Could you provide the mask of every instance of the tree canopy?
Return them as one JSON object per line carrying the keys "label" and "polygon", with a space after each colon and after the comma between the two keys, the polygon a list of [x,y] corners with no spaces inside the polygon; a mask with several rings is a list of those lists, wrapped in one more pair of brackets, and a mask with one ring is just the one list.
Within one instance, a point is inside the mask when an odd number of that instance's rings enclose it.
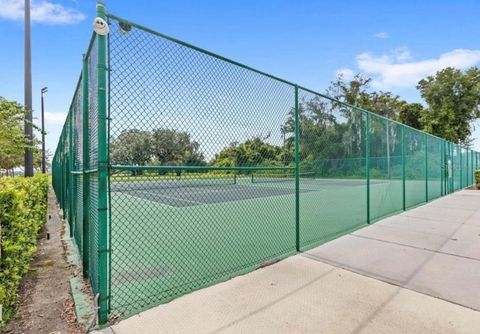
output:
{"label": "tree canopy", "polygon": [[[471,134],[470,122],[480,116],[480,72],[476,67],[464,72],[448,68],[419,82],[418,88],[426,103],[426,107],[419,103],[409,103],[390,92],[372,91],[370,87],[371,79],[358,74],[350,82],[339,76],[333,81],[326,93],[340,101],[365,109],[389,119],[395,120],[414,128],[425,131],[454,142],[468,143]],[[278,130],[283,138],[283,143],[274,145],[268,142],[270,136],[257,136],[241,142],[235,142],[222,149],[207,163],[201,151],[200,144],[192,139],[190,133],[161,128],[146,131],[135,129],[126,130],[111,142],[111,159],[113,164],[133,165],[188,166],[205,165],[233,167],[248,166],[292,166],[294,162],[295,111],[292,107],[284,124],[280,125]],[[325,175],[361,176],[364,172],[365,142],[365,118],[362,112],[337,102],[314,95],[302,94],[299,101],[299,152],[302,171],[314,170]],[[377,168],[380,173],[391,172],[390,160],[384,157],[401,156],[401,140],[399,126],[382,118],[372,118],[369,125],[370,153],[373,174]],[[411,148],[412,153],[421,149]]]}
{"label": "tree canopy", "polygon": [[[33,145],[27,145],[24,134],[25,111],[22,105],[16,102],[6,100],[2,97],[0,97],[0,170],[4,171],[7,174],[17,168],[23,166],[24,162],[24,153],[25,149],[29,149],[33,151],[34,155],[34,167],[39,167],[41,160],[41,153],[37,146],[39,142],[34,136],[33,141]],[[32,124],[34,128],[38,128]]]}
{"label": "tree canopy", "polygon": [[147,165],[206,165],[203,154],[199,151],[199,144],[191,139],[190,134],[169,129],[156,129],[152,131],[147,131],[135,129],[130,129],[122,132],[119,136],[112,140],[110,146],[111,164],[134,165],[144,166]]}
{"label": "tree canopy", "polygon": [[473,67],[465,72],[450,67],[437,72],[435,75],[427,77],[419,82],[417,87],[428,106],[422,113],[422,122],[424,126],[424,130],[430,133],[441,137],[453,142],[469,145],[471,141],[471,122],[480,117],[480,71],[477,67]]}
{"label": "tree canopy", "polygon": [[261,137],[256,137],[246,141],[243,143],[233,143],[228,147],[216,154],[211,164],[214,166],[232,167],[237,166],[247,166],[278,165],[287,164],[293,160],[293,153],[290,151],[286,151],[284,148],[266,143]]}
{"label": "tree canopy", "polygon": [[409,103],[398,96],[390,92],[378,91],[370,91],[371,78],[367,78],[360,74],[356,74],[352,80],[348,82],[345,81],[342,75],[339,75],[331,84],[327,91],[327,93],[339,100],[372,112],[390,119],[398,121],[418,129],[422,131],[423,127],[420,119],[420,115],[424,109],[422,105],[418,103]]}
{"label": "tree canopy", "polygon": [[341,74],[333,81],[328,89],[327,93],[339,100],[373,112],[399,122],[456,143],[467,145],[471,144],[472,122],[480,117],[480,69],[473,67],[464,72],[450,67],[442,70],[433,75],[419,81],[417,88],[425,102],[425,106],[419,103],[408,103],[390,92],[374,91],[370,89],[371,78],[367,78],[360,74],[355,75],[353,79],[347,82]]}

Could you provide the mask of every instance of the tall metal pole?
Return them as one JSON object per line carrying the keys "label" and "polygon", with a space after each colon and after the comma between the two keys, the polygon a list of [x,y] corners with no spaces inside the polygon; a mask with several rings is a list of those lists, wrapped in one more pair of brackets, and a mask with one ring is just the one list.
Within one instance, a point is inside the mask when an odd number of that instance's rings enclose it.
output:
{"label": "tall metal pole", "polygon": [[365,159],[366,157],[366,162],[365,167],[367,192],[366,197],[366,202],[367,224],[370,224],[371,217],[370,216],[370,148],[371,150],[370,143],[370,114],[366,112],[365,123],[365,141],[366,149],[365,147],[366,154]]}
{"label": "tall metal pole", "polygon": [[300,181],[299,177],[300,171],[299,141],[300,132],[299,115],[299,99],[298,101],[299,90],[297,85],[295,85],[294,97],[295,109],[295,191],[296,195],[295,197],[296,201],[295,205],[296,209],[296,249],[299,253],[301,249],[300,230],[300,194],[299,190],[300,186]]}
{"label": "tall metal pole", "polygon": [[41,121],[42,141],[42,173],[46,174],[46,160],[45,141],[45,134],[44,113],[44,96],[43,94],[47,92],[49,88],[45,87],[41,89]]}
{"label": "tall metal pole", "polygon": [[405,212],[406,208],[406,138],[405,131],[406,129],[404,125],[402,125],[401,130],[401,136],[402,164],[402,200],[403,204],[402,207]]}
{"label": "tall metal pole", "polygon": [[33,176],[33,153],[31,147],[33,145],[32,138],[33,140],[32,121],[32,86],[31,63],[31,54],[30,31],[30,0],[25,0],[25,56],[24,60],[25,64],[24,83],[24,103],[25,111],[24,132],[26,145],[30,147],[25,147],[24,162],[25,166],[24,173],[25,176]]}
{"label": "tall metal pole", "polygon": [[[99,308],[98,312],[100,324],[105,324],[108,319],[108,314],[109,296],[108,289],[109,285],[108,280],[109,255],[108,242],[108,193],[108,152],[107,143],[108,139],[107,130],[107,63],[107,45],[106,36],[97,34],[97,70],[98,128],[97,141],[98,139],[98,160],[97,164],[98,172],[98,193],[97,197],[98,213],[98,283],[99,299],[98,304]],[[106,20],[105,7],[103,3],[97,2],[97,17]]]}

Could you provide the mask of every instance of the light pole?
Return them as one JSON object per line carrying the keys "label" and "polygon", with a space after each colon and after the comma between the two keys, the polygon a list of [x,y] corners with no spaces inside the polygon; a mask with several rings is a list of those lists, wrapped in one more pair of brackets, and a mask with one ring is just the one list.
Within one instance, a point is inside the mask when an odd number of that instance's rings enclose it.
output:
{"label": "light pole", "polygon": [[32,150],[33,142],[32,119],[32,86],[31,63],[31,54],[30,31],[30,0],[25,0],[25,47],[24,64],[25,68],[24,79],[24,105],[25,109],[24,132],[26,144],[24,158],[24,162],[25,166],[24,173],[25,176],[33,176],[33,154]]}
{"label": "light pole", "polygon": [[45,141],[45,134],[44,113],[44,93],[48,92],[48,87],[43,87],[41,90],[41,121],[42,141],[42,173],[46,174],[46,160]]}

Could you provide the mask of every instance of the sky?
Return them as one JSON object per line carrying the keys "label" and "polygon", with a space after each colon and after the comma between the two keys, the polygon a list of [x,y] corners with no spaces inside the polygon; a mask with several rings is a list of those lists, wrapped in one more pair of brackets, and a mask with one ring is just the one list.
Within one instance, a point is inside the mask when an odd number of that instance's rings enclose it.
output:
{"label": "sky", "polygon": [[[480,66],[480,52],[478,14],[480,10],[480,2],[476,0],[375,1],[371,0],[319,1],[256,0],[152,1],[106,1],[107,11],[158,31],[306,87],[323,92],[339,72],[348,78],[358,71],[373,78],[372,88],[391,92],[410,102],[423,102],[415,86],[420,79],[448,66],[466,69],[475,65]],[[81,71],[82,55],[86,50],[93,28],[92,23],[95,16],[95,0],[32,0],[32,63],[34,119],[40,123],[40,89],[47,85],[49,90],[45,97],[47,149],[54,152]],[[23,0],[0,0],[0,96],[23,103]],[[475,139],[473,148],[480,151],[480,122],[472,135]]]}

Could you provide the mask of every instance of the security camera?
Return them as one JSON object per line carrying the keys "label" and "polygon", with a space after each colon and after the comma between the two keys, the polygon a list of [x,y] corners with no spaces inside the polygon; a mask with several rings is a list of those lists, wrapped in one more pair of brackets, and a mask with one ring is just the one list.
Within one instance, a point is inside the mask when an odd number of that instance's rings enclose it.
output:
{"label": "security camera", "polygon": [[103,19],[99,17],[96,17],[94,20],[93,24],[94,30],[97,34],[102,35],[107,35],[109,32],[109,27],[106,21]]}
{"label": "security camera", "polygon": [[126,34],[130,32],[132,28],[133,27],[129,24],[124,22],[119,22],[120,32],[124,34]]}

